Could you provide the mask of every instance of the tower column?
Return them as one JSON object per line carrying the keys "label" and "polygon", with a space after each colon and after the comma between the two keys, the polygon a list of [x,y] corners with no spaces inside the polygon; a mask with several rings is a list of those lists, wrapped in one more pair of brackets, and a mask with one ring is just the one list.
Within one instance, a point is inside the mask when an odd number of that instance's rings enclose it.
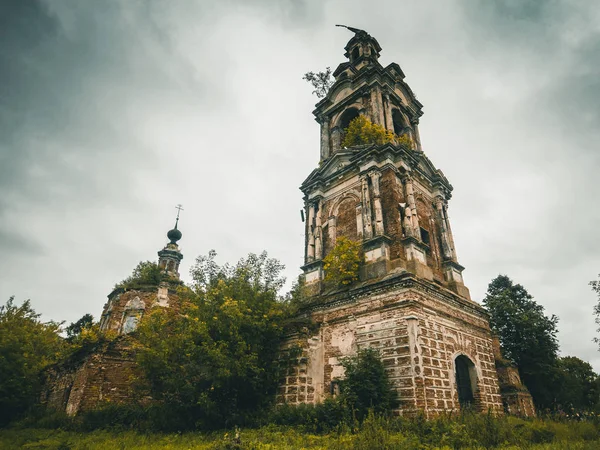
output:
{"label": "tower column", "polygon": [[448,215],[447,210],[448,206],[446,200],[443,204],[443,212],[446,225],[447,232],[449,244],[451,252],[451,256],[454,261],[456,262],[457,260],[457,256],[452,232]]}
{"label": "tower column", "polygon": [[318,200],[316,204],[315,217],[315,230],[314,234],[315,246],[315,259],[318,260],[322,259],[322,233],[321,210],[321,200]]}
{"label": "tower column", "polygon": [[373,205],[375,216],[375,235],[384,235],[384,228],[381,203],[379,183],[381,174],[377,171],[371,171],[369,175],[373,189]]}
{"label": "tower column", "polygon": [[381,91],[379,87],[376,87],[371,90],[370,94],[371,106],[370,104],[371,114],[371,121],[384,127],[384,116]]}
{"label": "tower column", "polygon": [[357,231],[358,239],[361,240],[364,238],[364,227],[363,214],[363,210],[362,203],[358,203],[356,207],[356,213]]}
{"label": "tower column", "polygon": [[306,249],[307,262],[312,262],[315,257],[315,245],[314,228],[314,224],[313,226],[315,212],[314,209],[314,205],[311,201],[308,206],[307,231],[308,238],[307,241],[307,251]]}
{"label": "tower column", "polygon": [[434,203],[435,205],[438,221],[440,225],[441,233],[442,255],[444,259],[452,259],[453,255],[452,248],[450,244],[449,239],[447,225],[447,221],[444,212],[444,202],[442,196],[437,196]]}
{"label": "tower column", "polygon": [[334,153],[339,150],[340,150],[341,146],[342,136],[342,131],[339,126],[334,126],[336,127],[331,128],[331,142],[330,155]]}
{"label": "tower column", "polygon": [[362,202],[363,206],[362,210],[363,216],[363,226],[364,230],[363,237],[365,239],[370,239],[373,235],[372,221],[371,206],[370,191],[368,181],[366,175],[361,175],[362,195]]}
{"label": "tower column", "polygon": [[414,119],[411,124],[412,126],[414,139],[416,146],[416,150],[421,151],[422,151],[422,149],[419,130],[418,127],[419,122],[418,119]]}
{"label": "tower column", "polygon": [[420,230],[415,201],[412,180],[409,176],[406,176],[404,180],[405,184],[405,191],[408,205],[411,211],[411,219],[413,231],[413,236],[420,238]]}
{"label": "tower column", "polygon": [[328,231],[329,241],[332,249],[335,246],[337,237],[336,218],[335,216],[330,216],[328,219]]}
{"label": "tower column", "polygon": [[330,135],[329,118],[325,117],[320,117],[321,131],[321,143],[320,141],[321,149],[321,160],[327,159],[330,155]]}
{"label": "tower column", "polygon": [[395,132],[393,122],[391,103],[389,93],[390,92],[384,92],[383,97],[384,101],[383,103],[384,107],[385,127],[388,131]]}

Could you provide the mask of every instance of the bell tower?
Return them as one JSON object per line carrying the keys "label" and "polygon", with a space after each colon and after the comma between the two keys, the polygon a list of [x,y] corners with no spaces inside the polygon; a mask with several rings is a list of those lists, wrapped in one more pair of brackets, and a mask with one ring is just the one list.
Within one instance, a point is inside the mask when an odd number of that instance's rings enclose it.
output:
{"label": "bell tower", "polygon": [[[321,126],[321,166],[312,172],[300,187],[305,196],[306,218],[305,280],[314,293],[321,293],[324,274],[322,260],[334,246],[339,235],[362,242],[366,263],[361,277],[363,281],[405,271],[449,289],[469,300],[469,291],[464,285],[462,275],[463,268],[458,262],[448,215],[448,202],[451,197],[452,187],[442,172],[435,168],[422,149],[418,126],[423,108],[404,79],[405,75],[398,64],[392,63],[384,68],[379,61],[381,48],[377,40],[362,30],[346,27],[355,34],[345,47],[347,60],[339,65],[334,72],[335,82],[324,99],[317,104],[313,114]],[[342,141],[349,125],[357,116],[364,116],[372,123],[382,127],[394,136],[389,143],[342,147]]]}
{"label": "bell tower", "polygon": [[[501,413],[502,407],[488,316],[485,310],[471,299],[462,277],[463,267],[459,264],[449,219],[448,206],[453,188],[442,172],[436,168],[423,151],[418,127],[423,108],[409,86],[399,65],[394,63],[383,67],[379,61],[381,48],[377,40],[363,30],[347,27],[354,34],[345,47],[345,60],[334,71],[335,82],[313,112],[320,127],[320,164],[299,187],[304,195],[306,224],[304,278],[307,297],[302,314],[308,315],[319,327],[312,336],[296,336],[296,341],[305,351],[297,366],[286,378],[277,400],[285,403],[320,402],[334,392],[336,380],[345,376],[339,359],[355,354],[359,348],[374,347],[379,351],[391,382],[398,392],[399,410],[404,414],[420,411],[429,416],[466,407]],[[325,259],[341,237],[360,243],[364,260],[357,280],[348,285],[336,285],[326,280]],[[359,146],[344,138],[355,118],[367,128],[385,138],[371,141],[361,138]]]}

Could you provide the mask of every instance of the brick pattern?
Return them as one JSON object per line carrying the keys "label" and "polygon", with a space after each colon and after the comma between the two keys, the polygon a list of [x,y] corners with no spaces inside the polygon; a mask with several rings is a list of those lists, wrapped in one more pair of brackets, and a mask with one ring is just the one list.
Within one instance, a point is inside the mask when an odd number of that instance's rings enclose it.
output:
{"label": "brick pattern", "polygon": [[61,366],[57,366],[47,371],[45,388],[42,394],[41,401],[50,409],[65,411],[70,415],[74,415],[80,412],[94,409],[102,404],[111,403],[122,403],[131,401],[133,394],[133,382],[136,375],[135,357],[130,345],[130,340],[124,336],[112,343],[107,344],[93,353],[85,356],[76,361],[68,361]]}
{"label": "brick pattern", "polygon": [[303,345],[303,353],[295,372],[282,380],[277,401],[291,403],[318,402],[330,395],[331,382],[343,375],[340,358],[354,354],[359,348],[370,347],[378,348],[390,380],[398,391],[400,403],[399,414],[412,414],[420,410],[430,417],[448,411],[460,409],[454,371],[454,359],[459,355],[466,355],[475,366],[477,375],[475,407],[481,411],[491,410],[496,414],[501,414],[503,410],[495,367],[491,336],[485,313],[474,314],[444,301],[437,296],[413,289],[400,288],[369,296],[344,305],[316,310],[312,313],[314,320],[320,324],[320,331],[309,339],[296,337],[290,339]]}

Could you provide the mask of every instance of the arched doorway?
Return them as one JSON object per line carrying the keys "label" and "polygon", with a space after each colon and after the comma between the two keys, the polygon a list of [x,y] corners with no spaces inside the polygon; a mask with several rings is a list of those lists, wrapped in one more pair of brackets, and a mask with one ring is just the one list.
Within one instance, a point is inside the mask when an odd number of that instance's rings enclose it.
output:
{"label": "arched doorway", "polygon": [[463,355],[458,355],[455,360],[455,370],[456,384],[459,402],[461,409],[472,408],[474,403],[475,397],[474,395],[477,387],[477,375],[475,366],[469,358]]}

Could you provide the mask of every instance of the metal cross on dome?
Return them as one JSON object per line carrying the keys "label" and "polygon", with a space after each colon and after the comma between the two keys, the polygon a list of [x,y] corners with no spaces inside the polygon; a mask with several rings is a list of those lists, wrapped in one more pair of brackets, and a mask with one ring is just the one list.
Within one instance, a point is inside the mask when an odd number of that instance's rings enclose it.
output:
{"label": "metal cross on dome", "polygon": [[176,226],[177,226],[180,214],[181,211],[184,210],[181,204],[177,204],[175,208],[178,210],[177,216],[176,219]]}
{"label": "metal cross on dome", "polygon": [[180,211],[184,210],[181,204],[177,204],[175,208],[178,210],[177,217],[178,218],[179,218],[180,212]]}

